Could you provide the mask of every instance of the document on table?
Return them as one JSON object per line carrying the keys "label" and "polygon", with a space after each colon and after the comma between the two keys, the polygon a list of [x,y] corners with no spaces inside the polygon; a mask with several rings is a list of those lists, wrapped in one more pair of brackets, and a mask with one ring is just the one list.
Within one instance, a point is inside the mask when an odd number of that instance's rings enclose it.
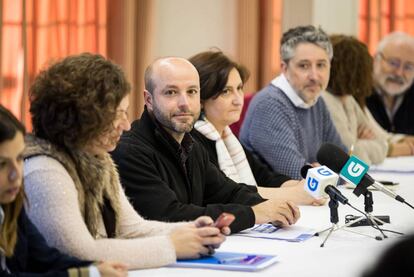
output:
{"label": "document on table", "polygon": [[373,165],[370,167],[370,171],[377,172],[386,172],[407,173],[414,173],[414,156],[411,156],[407,157],[398,157],[386,158],[383,163],[382,163],[378,165]]}
{"label": "document on table", "polygon": [[286,228],[277,227],[271,224],[257,224],[253,227],[245,230],[233,235],[238,236],[243,236],[247,237],[268,239],[283,240],[291,242],[300,242],[308,239],[314,235],[317,232],[311,228],[304,227],[293,225],[295,226],[284,227]]}
{"label": "document on table", "polygon": [[198,259],[182,260],[177,260],[177,262],[168,266],[169,267],[177,267],[198,268],[202,268],[222,270],[243,271],[258,271],[270,266],[278,261],[277,256],[273,255],[255,254],[238,253],[230,252],[224,252],[218,251],[211,256],[204,256]]}

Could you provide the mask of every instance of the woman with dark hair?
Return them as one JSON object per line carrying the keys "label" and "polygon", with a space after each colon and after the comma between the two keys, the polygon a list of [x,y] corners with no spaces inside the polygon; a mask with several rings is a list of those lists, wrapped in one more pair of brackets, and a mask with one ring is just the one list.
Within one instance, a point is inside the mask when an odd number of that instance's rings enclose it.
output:
{"label": "woman with dark hair", "polygon": [[130,87],[121,68],[99,55],[83,54],[68,57],[41,72],[36,78],[30,90],[32,119],[34,135],[28,138],[29,143],[25,153],[25,181],[28,198],[35,208],[29,211],[30,217],[51,245],[79,258],[106,260],[117,259],[128,264],[132,268],[158,267],[175,262],[176,258],[194,258],[210,253],[213,247],[218,247],[225,239],[218,228],[212,227],[213,221],[208,217],[200,217],[194,222],[184,223],[168,223],[145,220],[137,214],[127,199],[120,183],[118,173],[108,152],[114,150],[122,132],[131,128],[127,115]]}
{"label": "woman with dark hair", "polygon": [[333,121],[344,144],[349,148],[353,148],[353,154],[367,162],[373,164],[377,164],[382,162],[386,156],[393,156],[412,153],[410,147],[406,146],[408,151],[404,151],[400,145],[395,145],[387,142],[387,135],[379,130],[369,118],[368,114],[364,112],[365,106],[365,99],[372,93],[373,81],[372,73],[373,67],[373,62],[366,45],[351,36],[339,35],[332,35],[331,40],[334,50],[334,54],[331,65],[330,79],[327,89],[322,95],[332,116]]}
{"label": "woman with dark hair", "polygon": [[327,91],[322,96],[327,105],[336,128],[343,142],[348,149],[352,149],[353,153],[360,158],[370,164],[376,164],[380,163],[385,159],[387,152],[387,144],[386,140],[377,134],[372,127],[367,118],[356,101],[352,96],[357,90],[360,95],[366,95],[370,93],[372,89],[372,58],[369,54],[367,47],[361,42],[350,36],[337,35],[330,38],[334,49],[334,55],[331,64],[331,71]]}
{"label": "woman with dark hair", "polygon": [[6,109],[0,105],[0,261],[0,276],[28,276],[42,274],[49,276],[85,276],[90,270],[97,271],[103,276],[127,276],[126,266],[122,264],[105,262],[96,266],[90,266],[92,262],[82,261],[63,254],[47,245],[46,241],[27,217],[24,209],[25,195],[23,187],[23,152],[25,147],[24,138],[25,130],[22,124]]}
{"label": "woman with dark hair", "polygon": [[304,189],[304,181],[292,180],[287,176],[273,172],[270,168],[242,146],[229,127],[233,123],[239,120],[243,105],[243,86],[249,76],[247,69],[231,60],[220,51],[206,51],[193,56],[189,60],[196,68],[200,76],[200,95],[202,107],[202,113],[199,120],[195,124],[196,131],[193,131],[193,136],[202,143],[209,153],[211,161],[223,171],[232,180],[254,186],[258,186],[258,190],[262,197],[284,200],[290,200],[298,204],[307,204],[320,205],[324,203],[324,199],[314,199]]}

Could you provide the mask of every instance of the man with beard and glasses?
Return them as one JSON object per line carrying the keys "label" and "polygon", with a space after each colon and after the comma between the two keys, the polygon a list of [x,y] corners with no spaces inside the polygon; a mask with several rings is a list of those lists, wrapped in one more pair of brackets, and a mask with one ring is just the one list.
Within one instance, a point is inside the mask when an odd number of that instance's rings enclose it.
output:
{"label": "man with beard and glasses", "polygon": [[328,142],[335,144],[346,150],[334,126],[324,101],[320,96],[322,91],[327,87],[330,73],[330,63],[333,55],[332,46],[326,33],[322,29],[311,26],[299,26],[284,33],[281,40],[281,74],[273,80],[252,99],[242,126],[240,136],[241,141],[247,148],[255,153],[275,171],[297,179],[301,179],[300,170],[305,163],[316,163],[316,153],[321,145]]}
{"label": "man with beard and glasses", "polygon": [[251,227],[256,223],[275,222],[283,226],[294,224],[299,217],[299,211],[293,202],[270,199],[266,200],[260,197],[255,187],[237,183],[226,177],[209,159],[209,155],[202,145],[193,139],[190,133],[200,113],[200,89],[199,76],[195,67],[186,59],[174,57],[156,59],[145,71],[145,108],[140,120],[133,122],[131,130],[123,135],[118,146],[112,155],[118,167],[122,183],[130,200],[137,211],[146,218],[165,221],[173,221],[192,220],[202,215],[207,215],[215,219],[223,212],[233,213],[237,218],[230,226],[232,233]]}
{"label": "man with beard and glasses", "polygon": [[414,38],[406,33],[400,32],[394,32],[383,38],[378,45],[376,53],[374,56],[374,92],[371,96],[367,98],[366,104],[376,121],[388,132],[414,135],[414,114],[413,110],[414,104],[414,88],[413,84],[414,76]]}

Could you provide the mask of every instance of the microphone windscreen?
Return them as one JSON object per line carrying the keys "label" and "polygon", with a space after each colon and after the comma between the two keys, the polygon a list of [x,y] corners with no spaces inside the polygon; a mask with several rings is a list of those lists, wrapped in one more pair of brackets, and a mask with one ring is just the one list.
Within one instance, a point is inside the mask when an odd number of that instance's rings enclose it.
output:
{"label": "microphone windscreen", "polygon": [[301,169],[301,176],[304,178],[306,178],[308,170],[312,168],[313,168],[313,166],[309,164],[305,164]]}
{"label": "microphone windscreen", "polygon": [[332,170],[337,173],[341,171],[341,170],[349,159],[349,155],[342,150],[342,149],[335,145],[330,143],[326,143],[322,145],[318,151],[317,156],[317,160],[321,165],[325,165]]}

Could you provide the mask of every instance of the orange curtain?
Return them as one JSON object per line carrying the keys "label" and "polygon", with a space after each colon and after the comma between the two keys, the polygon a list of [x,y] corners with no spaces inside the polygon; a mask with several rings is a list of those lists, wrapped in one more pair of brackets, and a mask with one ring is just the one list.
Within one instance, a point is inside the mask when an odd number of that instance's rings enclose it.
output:
{"label": "orange curtain", "polygon": [[131,82],[132,90],[130,97],[129,117],[131,121],[140,117],[143,111],[144,107],[143,90],[144,92],[144,74],[145,68],[151,63],[152,54],[154,19],[154,1],[142,0],[116,0],[109,1],[108,12],[108,41],[108,57],[112,59],[124,69],[128,80]]}
{"label": "orange curtain", "polygon": [[245,90],[248,94],[256,92],[271,81],[280,71],[280,56],[279,54],[282,25],[281,21],[282,15],[282,0],[262,0],[258,1],[244,0],[238,0],[238,61],[247,67],[251,73],[250,79],[246,85]]}
{"label": "orange curtain", "polygon": [[377,44],[382,37],[391,32],[396,31],[404,31],[414,36],[414,1],[410,0],[360,0],[359,19],[359,38],[368,45],[371,53],[374,53]]}
{"label": "orange curtain", "polygon": [[0,36],[0,66],[1,70],[0,87],[0,103],[11,109],[14,114],[19,117],[30,130],[30,117],[28,113],[28,88],[34,77],[39,71],[50,62],[68,55],[84,52],[100,53],[106,57],[107,51],[107,0],[0,0],[1,31]]}
{"label": "orange curtain", "polygon": [[259,83],[262,87],[266,85],[280,73],[280,41],[282,33],[282,0],[261,0],[260,41],[260,56],[261,66],[259,70]]}

